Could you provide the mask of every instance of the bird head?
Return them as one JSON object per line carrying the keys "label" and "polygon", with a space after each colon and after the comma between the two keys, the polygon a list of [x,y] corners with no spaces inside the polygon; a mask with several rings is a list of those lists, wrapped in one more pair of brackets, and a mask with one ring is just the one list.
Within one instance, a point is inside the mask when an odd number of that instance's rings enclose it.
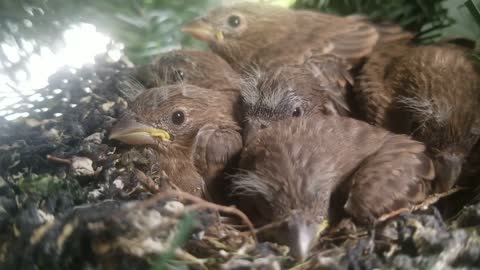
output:
{"label": "bird head", "polygon": [[164,54],[157,59],[153,65],[153,69],[157,75],[159,80],[162,85],[178,84],[179,83],[188,84],[211,89],[228,89],[235,88],[235,86],[240,80],[239,75],[229,66],[227,62],[217,55],[213,53],[205,51],[185,50],[175,50]]}
{"label": "bird head", "polygon": [[265,72],[255,71],[245,78],[241,86],[241,98],[244,115],[244,128],[243,133],[245,143],[253,138],[260,129],[267,127],[272,123],[282,120],[312,115],[349,115],[349,110],[346,99],[347,80],[345,76],[348,71],[329,59],[334,56],[325,55],[313,61],[308,61],[302,65],[291,65],[269,70]]}
{"label": "bird head", "polygon": [[463,164],[465,161],[465,157],[464,153],[457,151],[453,151],[447,148],[446,150],[436,154],[433,158],[435,170],[436,178],[437,191],[442,192],[447,190],[451,188],[457,181],[462,171]]}
{"label": "bird head", "polygon": [[320,233],[324,230],[327,223],[330,200],[338,176],[335,170],[336,160],[322,153],[321,146],[315,143],[315,136],[320,128],[310,127],[302,120],[295,120],[291,119],[275,123],[261,131],[255,139],[250,141],[245,147],[240,162],[240,172],[232,177],[233,189],[233,195],[237,200],[239,208],[245,211],[256,225],[265,228],[260,230],[259,238],[274,241],[289,246],[292,256],[300,260],[305,259],[314,245]]}
{"label": "bird head", "polygon": [[233,105],[236,98],[235,92],[223,91],[214,91],[190,85],[172,85],[170,86],[148,89],[143,92],[136,98],[131,107],[129,113],[122,118],[113,128],[110,133],[110,139],[115,139],[128,144],[137,144],[167,146],[171,145],[175,146],[190,147],[193,143],[198,130],[207,123],[215,123],[234,122]]}
{"label": "bird head", "polygon": [[292,257],[298,261],[303,261],[308,258],[311,250],[315,245],[322,234],[328,228],[328,220],[324,217],[315,217],[314,219],[308,213],[302,212],[295,212],[283,219],[283,220],[269,226],[261,228],[257,234],[260,239],[269,241],[273,241],[289,247],[289,252]]}
{"label": "bird head", "polygon": [[[400,99],[401,105],[406,107],[408,115],[406,123],[408,123],[402,132],[406,132],[411,131],[411,135],[414,139],[425,143],[429,155],[432,159],[435,167],[437,192],[442,192],[448,190],[456,183],[462,172],[462,168],[470,151],[479,137],[479,133],[474,128],[476,115],[467,110],[472,107],[467,105],[453,109],[453,105],[449,105],[447,100],[435,103],[431,100],[424,98],[407,98]],[[401,117],[403,114],[397,114]]]}
{"label": "bird head", "polygon": [[244,142],[250,141],[260,130],[265,128],[278,121],[294,117],[300,117],[311,112],[311,102],[305,99],[288,84],[283,84],[273,76],[268,77],[267,73],[265,77],[261,77],[254,85],[249,85],[241,89],[241,99],[244,116],[244,127],[243,132]]}
{"label": "bird head", "polygon": [[285,20],[290,13],[287,9],[264,4],[252,3],[241,3],[230,6],[224,6],[214,9],[204,16],[196,19],[182,27],[182,31],[202,41],[207,42],[212,49],[224,57],[231,58],[239,57],[244,54],[254,51],[276,41],[276,36],[281,36],[289,28]]}
{"label": "bird head", "polygon": [[[267,177],[261,177],[252,173],[241,176],[238,175],[234,176],[234,196],[238,197],[239,207],[247,213],[252,219],[256,225],[260,227],[257,234],[258,238],[264,241],[270,241],[288,246],[292,257],[299,261],[303,261],[309,256],[311,248],[313,248],[322,232],[324,232],[328,225],[328,219],[329,197],[330,191],[328,186],[326,185],[323,190],[316,190],[317,195],[306,191],[300,196],[299,190],[290,183],[277,183],[273,180],[267,180]],[[305,183],[304,179],[295,179],[305,185],[314,185],[314,183]],[[256,206],[249,206],[248,203],[254,202]],[[284,174],[284,171],[278,171],[277,174]],[[284,188],[276,185],[285,185]]]}

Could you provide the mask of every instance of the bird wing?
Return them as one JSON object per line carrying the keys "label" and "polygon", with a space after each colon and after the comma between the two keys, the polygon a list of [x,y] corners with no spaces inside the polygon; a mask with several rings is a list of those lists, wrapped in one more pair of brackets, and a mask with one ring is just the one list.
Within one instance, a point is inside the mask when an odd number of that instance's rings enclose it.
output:
{"label": "bird wing", "polygon": [[414,38],[415,34],[404,29],[399,25],[393,23],[387,22],[373,23],[367,16],[358,14],[354,14],[346,17],[350,20],[358,22],[363,22],[372,26],[375,28],[379,35],[379,39],[376,46],[384,46],[388,44],[399,43],[407,44],[411,42]]}
{"label": "bird wing", "polygon": [[338,115],[349,115],[351,111],[347,101],[347,89],[353,85],[353,79],[349,71],[350,67],[344,60],[333,55],[324,55],[320,56],[319,55],[310,57],[307,61],[311,74],[320,82],[316,85],[317,91],[327,91],[331,106],[327,106],[332,113]]}
{"label": "bird wing", "polygon": [[354,173],[352,177],[352,185],[345,208],[351,215],[359,221],[364,222],[372,221],[381,215],[401,208],[406,207],[424,200],[430,191],[431,181],[435,175],[432,161],[424,153],[425,147],[422,143],[412,140],[408,137],[403,135],[391,135],[383,144],[379,150],[364,160]]}
{"label": "bird wing", "polygon": [[356,77],[353,90],[355,101],[362,119],[373,125],[389,127],[388,119],[388,115],[392,105],[394,92],[385,80],[389,68],[393,60],[404,52],[409,48],[403,45],[392,45],[390,46],[386,46],[378,50],[369,58],[361,70],[360,75]]}
{"label": "bird wing", "polygon": [[242,138],[240,133],[236,129],[225,127],[221,127],[211,124],[207,124],[201,128],[197,134],[194,144],[193,151],[193,157],[194,163],[198,170],[205,180],[208,191],[215,197],[215,190],[218,184],[213,181],[224,172],[225,167],[237,157],[242,148]]}
{"label": "bird wing", "polygon": [[[311,41],[308,43],[311,49],[312,54],[321,54],[330,53],[345,59],[348,59],[354,62],[371,54],[374,48],[380,40],[381,36],[381,30],[363,17],[359,16],[339,17],[333,17],[329,15],[316,13],[315,18],[310,20],[311,33],[306,39]],[[298,22],[304,25],[308,23],[308,18],[303,19],[297,19]]]}
{"label": "bird wing", "polygon": [[259,49],[255,54],[253,62],[264,68],[268,68],[286,64],[303,64],[307,59],[313,55],[333,54],[341,58],[350,60],[355,63],[360,59],[368,56],[376,45],[379,39],[379,34],[376,28],[371,24],[364,21],[353,18],[347,18],[328,15],[315,12],[301,12],[296,12],[295,19],[288,21],[295,30],[289,31],[287,35],[283,36],[274,46],[269,46]]}

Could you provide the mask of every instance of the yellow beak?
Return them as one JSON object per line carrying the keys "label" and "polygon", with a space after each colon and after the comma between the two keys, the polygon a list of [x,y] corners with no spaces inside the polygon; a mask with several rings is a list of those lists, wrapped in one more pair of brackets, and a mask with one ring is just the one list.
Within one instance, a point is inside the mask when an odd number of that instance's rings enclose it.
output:
{"label": "yellow beak", "polygon": [[262,240],[272,241],[289,247],[290,255],[298,261],[301,262],[309,257],[311,248],[313,248],[322,234],[324,233],[328,226],[328,220],[324,219],[322,223],[311,222],[307,222],[302,213],[298,213],[292,215],[284,220],[279,222],[268,228],[261,230],[257,233],[258,238]]}
{"label": "yellow beak", "polygon": [[157,129],[147,125],[139,123],[132,119],[128,118],[126,119],[122,119],[112,128],[109,139],[113,139],[118,140],[127,144],[136,145],[153,144],[157,144],[157,138],[166,141],[170,141],[170,134],[164,130],[160,129]]}
{"label": "yellow beak", "polygon": [[194,37],[202,41],[207,42],[219,42],[223,41],[224,37],[222,31],[216,31],[212,25],[208,23],[202,18],[199,18],[185,25],[181,29],[181,31]]}
{"label": "yellow beak", "polygon": [[304,220],[296,220],[294,217],[293,222],[289,227],[289,231],[286,233],[290,236],[287,242],[290,250],[290,254],[298,261],[304,261],[308,257],[310,253],[310,249],[316,244],[319,238],[322,234],[327,229],[328,225],[328,220],[325,220],[321,223],[315,226],[310,226],[305,223],[304,224]]}

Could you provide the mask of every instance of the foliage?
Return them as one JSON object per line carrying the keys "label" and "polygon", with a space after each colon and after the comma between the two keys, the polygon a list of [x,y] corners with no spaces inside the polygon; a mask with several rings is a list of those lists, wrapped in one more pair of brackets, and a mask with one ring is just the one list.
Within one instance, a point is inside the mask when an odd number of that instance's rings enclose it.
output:
{"label": "foliage", "polygon": [[445,2],[445,6],[449,12],[449,16],[455,20],[455,24],[454,24],[447,28],[442,30],[443,36],[463,37],[471,39],[477,41],[477,47],[480,40],[480,24],[478,18],[478,13],[475,14],[474,11],[478,11],[479,6],[480,8],[480,0],[472,0],[466,1],[450,0]]}
{"label": "foliage", "polygon": [[[367,15],[374,20],[385,20],[397,23],[409,30],[420,32],[419,38],[424,41],[436,40],[440,38],[456,35],[478,40],[480,36],[480,29],[473,24],[474,20],[468,13],[467,8],[463,1],[455,0],[394,0],[390,1],[372,0],[297,0],[294,6],[296,8],[309,8],[339,14],[346,15],[354,13],[358,13]],[[470,0],[471,5],[479,0]]]}
{"label": "foliage", "polygon": [[398,23],[404,27],[411,29],[419,29],[424,25],[428,23],[433,23],[437,26],[447,25],[451,23],[447,16],[447,10],[442,6],[443,0],[428,0],[424,1],[406,0],[384,1],[374,0],[343,0],[339,1],[329,0],[299,0],[294,7],[304,7],[315,8],[323,11],[346,15],[354,13],[366,14],[373,19],[384,19]]}
{"label": "foliage", "polygon": [[[182,218],[179,223],[177,232],[173,238],[170,245],[171,245],[168,251],[153,262],[151,270],[178,269],[182,268],[182,262],[172,262],[176,249],[179,248],[185,244],[190,236],[193,228],[194,221],[197,217],[195,213],[187,214]],[[183,267],[183,268],[188,269],[187,267]]]}
{"label": "foliage", "polygon": [[[466,2],[466,6],[474,18],[477,26],[477,27],[475,28],[480,29],[480,3],[476,2],[472,1],[474,0],[470,0]],[[477,51],[475,55],[476,59],[477,59],[477,63],[480,63],[480,53],[478,47],[478,43],[477,45]],[[477,38],[477,40],[480,39],[480,33]]]}
{"label": "foliage", "polygon": [[471,28],[476,30],[472,31],[473,35],[474,35],[477,42],[477,46],[476,57],[479,61],[480,63],[480,50],[479,46],[480,40],[480,1],[476,0],[468,0],[465,4],[466,7],[471,14],[471,15],[474,19],[474,24]]}
{"label": "foliage", "polygon": [[65,192],[71,195],[72,198],[77,201],[85,201],[85,195],[78,183],[75,179],[61,179],[55,175],[45,174],[36,174],[32,173],[24,175],[20,174],[15,176],[19,188],[23,193],[27,194],[32,198],[41,199],[45,199],[56,194],[60,192]]}
{"label": "foliage", "polygon": [[62,44],[62,32],[72,24],[83,23],[93,24],[101,31],[108,34],[112,39],[125,45],[125,53],[134,63],[143,63],[164,50],[173,47],[178,47],[182,44],[192,45],[194,40],[181,34],[178,30],[181,24],[195,16],[209,6],[214,4],[218,0],[185,0],[181,1],[159,0],[104,0],[100,1],[90,0],[84,1],[62,0],[1,0],[0,5],[0,43],[12,46],[20,52],[20,59],[9,59],[4,49],[0,50],[0,72],[12,74],[19,70],[24,68],[25,63],[32,53],[39,52],[42,47],[55,48]]}
{"label": "foliage", "polygon": [[466,2],[465,5],[469,10],[474,18],[478,26],[479,25],[480,27],[480,9],[476,3],[472,0],[470,0]]}
{"label": "foliage", "polygon": [[[44,46],[54,51],[62,45],[62,32],[73,24],[88,23],[95,25],[99,31],[106,33],[115,41],[124,44],[124,52],[133,63],[145,63],[163,51],[183,45],[204,48],[204,45],[183,34],[178,30],[181,24],[202,13],[211,6],[219,4],[222,0],[105,0],[101,1],[89,0],[82,1],[66,0],[1,0],[0,8],[0,73],[9,74],[12,79],[18,70],[25,70],[25,63],[33,53],[38,53]],[[390,1],[374,0],[296,0],[293,6],[297,8],[307,8],[340,14],[363,13],[377,20],[388,20],[393,21],[411,30],[421,31],[422,40],[434,40],[443,36],[458,35],[475,39],[480,37],[480,21],[478,13],[479,0],[464,0],[394,0]],[[13,59],[6,54],[5,43],[19,52],[19,59]],[[289,5],[293,0],[269,0],[274,4]]]}

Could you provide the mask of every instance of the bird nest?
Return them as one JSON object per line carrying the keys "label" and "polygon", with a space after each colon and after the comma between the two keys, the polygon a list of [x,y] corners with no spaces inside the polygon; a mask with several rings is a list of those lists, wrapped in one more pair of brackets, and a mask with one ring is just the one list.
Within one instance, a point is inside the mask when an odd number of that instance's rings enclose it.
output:
{"label": "bird nest", "polygon": [[[73,71],[66,68],[50,77],[49,86],[36,92],[43,97],[32,103],[32,96],[24,97],[10,112],[27,112],[30,116],[13,121],[0,120],[2,129],[0,145],[0,269],[187,269],[345,269],[370,269],[375,268],[422,269],[471,268],[480,266],[480,239],[478,235],[480,220],[480,204],[470,204],[448,220],[443,220],[434,206],[445,201],[441,196],[432,197],[418,207],[400,210],[382,217],[373,228],[353,228],[348,222],[342,223],[321,238],[311,257],[304,262],[298,263],[288,256],[288,248],[272,243],[257,241],[253,227],[242,213],[234,208],[216,205],[180,192],[161,192],[169,179],[160,171],[152,170],[152,154],[148,148],[131,148],[109,141],[106,137],[107,132],[118,117],[124,113],[128,105],[119,88],[124,76],[134,69],[123,62],[111,62],[98,58],[97,64]],[[442,194],[460,198],[462,194]]]}

